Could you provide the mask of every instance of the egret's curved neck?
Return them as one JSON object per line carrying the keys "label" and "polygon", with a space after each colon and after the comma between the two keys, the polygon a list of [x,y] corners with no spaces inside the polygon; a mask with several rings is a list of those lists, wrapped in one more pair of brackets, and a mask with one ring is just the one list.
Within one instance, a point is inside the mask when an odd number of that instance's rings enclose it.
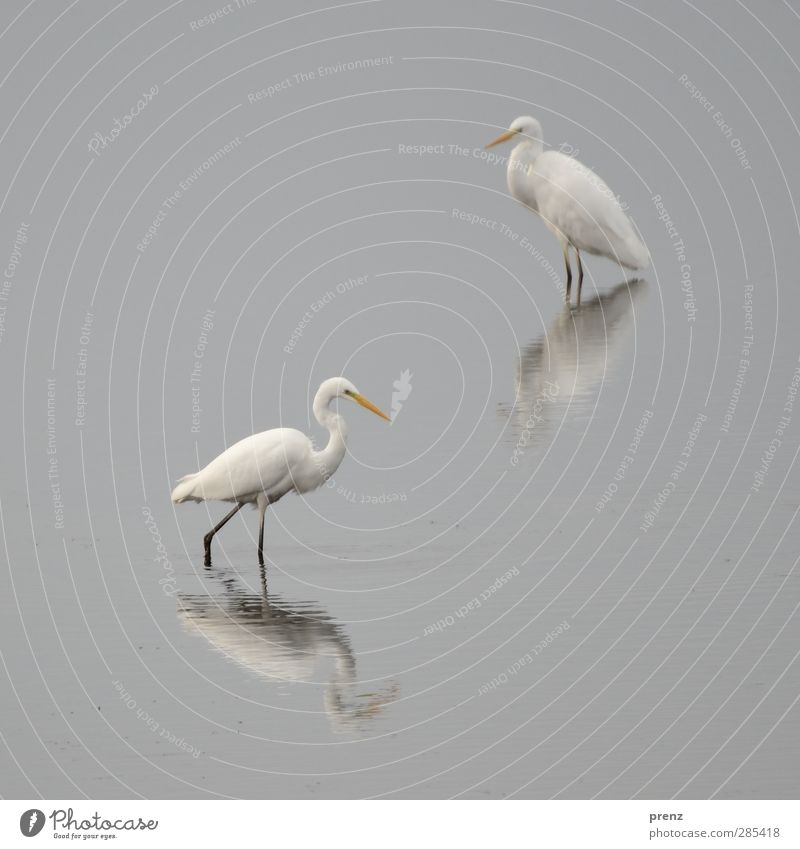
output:
{"label": "egret's curved neck", "polygon": [[532,163],[544,150],[544,145],[542,140],[538,138],[532,138],[526,136],[515,146],[512,153],[512,157],[518,161],[523,161],[528,164]]}
{"label": "egret's curved neck", "polygon": [[321,472],[326,479],[334,473],[340,464],[346,452],[347,426],[343,417],[328,408],[334,397],[318,393],[314,400],[313,409],[314,416],[321,425],[329,431],[330,436],[326,447],[320,451],[316,452],[316,459]]}

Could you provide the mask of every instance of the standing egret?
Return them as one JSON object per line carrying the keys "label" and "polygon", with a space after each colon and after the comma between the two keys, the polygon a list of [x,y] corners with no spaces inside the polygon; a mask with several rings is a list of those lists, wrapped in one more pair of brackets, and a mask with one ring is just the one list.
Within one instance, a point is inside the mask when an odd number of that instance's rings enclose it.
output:
{"label": "standing egret", "polygon": [[335,398],[350,399],[388,421],[389,417],[360,394],[351,382],[342,377],[329,378],[320,385],[313,402],[313,413],[318,422],[329,431],[330,437],[324,450],[316,450],[311,440],[300,431],[289,428],[276,428],[246,437],[226,450],[198,472],[180,478],[171,494],[172,502],[196,501],[223,501],[235,503],[234,507],[204,538],[206,566],[211,562],[210,548],[213,537],[245,504],[252,503],[260,512],[260,524],[258,548],[259,563],[263,566],[263,540],[265,512],[268,507],[289,492],[305,493],[319,488],[338,468],[346,452],[347,427],[343,417],[328,408]]}
{"label": "standing egret", "polygon": [[601,178],[575,158],[556,151],[545,151],[540,121],[525,115],[514,120],[508,130],[487,144],[487,148],[520,137],[510,156],[507,171],[508,188],[513,197],[539,214],[547,227],[561,242],[567,277],[566,299],[569,300],[572,278],[569,254],[570,246],[575,250],[578,268],[578,304],[580,304],[583,270],[580,252],[604,256],[628,268],[639,269],[649,265],[649,253],[612,191]]}

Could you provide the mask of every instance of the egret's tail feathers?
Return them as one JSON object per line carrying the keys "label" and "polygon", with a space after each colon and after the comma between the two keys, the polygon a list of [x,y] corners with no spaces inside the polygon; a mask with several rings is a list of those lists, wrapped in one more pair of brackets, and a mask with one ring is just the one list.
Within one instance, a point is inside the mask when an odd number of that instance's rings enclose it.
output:
{"label": "egret's tail feathers", "polygon": [[622,265],[633,270],[638,270],[645,269],[650,263],[650,254],[647,248],[635,233],[631,233],[626,240],[622,248],[619,252],[619,260]]}
{"label": "egret's tail feathers", "polygon": [[650,254],[646,246],[640,241],[631,254],[632,254],[631,258],[632,262],[628,266],[634,270],[641,270],[648,267],[651,259]]}
{"label": "egret's tail feathers", "polygon": [[177,481],[176,485],[171,494],[171,498],[174,503],[181,503],[190,500],[202,500],[194,495],[197,473],[193,473],[182,477]]}
{"label": "egret's tail feathers", "polygon": [[634,270],[646,269],[650,263],[650,254],[630,219],[626,217],[620,208],[618,219],[608,224],[606,228],[606,237],[605,248],[597,251],[599,253],[617,262],[624,267]]}

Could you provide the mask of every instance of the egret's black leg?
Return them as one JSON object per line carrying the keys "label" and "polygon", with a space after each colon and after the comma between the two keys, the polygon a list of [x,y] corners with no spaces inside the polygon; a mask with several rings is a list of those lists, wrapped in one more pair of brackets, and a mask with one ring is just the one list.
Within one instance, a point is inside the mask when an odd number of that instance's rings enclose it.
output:
{"label": "egret's black leg", "polygon": [[258,549],[258,555],[259,565],[263,567],[264,566],[263,551],[264,524],[265,520],[266,506],[261,510],[260,523]]}
{"label": "egret's black leg", "polygon": [[245,505],[242,503],[238,503],[223,519],[206,534],[204,538],[205,556],[205,566],[211,566],[211,552],[210,548],[214,535]]}
{"label": "egret's black leg", "polygon": [[262,611],[266,605],[268,610],[267,586],[267,577],[265,565],[261,564],[259,570],[262,595]]}
{"label": "egret's black leg", "polygon": [[575,249],[576,253],[578,266],[578,286],[577,305],[580,306],[582,285],[584,273],[583,271],[582,262],[579,250],[577,248]]}
{"label": "egret's black leg", "polygon": [[572,278],[572,273],[569,259],[568,244],[564,242],[563,248],[563,252],[567,278],[565,301],[570,302],[570,297]]}

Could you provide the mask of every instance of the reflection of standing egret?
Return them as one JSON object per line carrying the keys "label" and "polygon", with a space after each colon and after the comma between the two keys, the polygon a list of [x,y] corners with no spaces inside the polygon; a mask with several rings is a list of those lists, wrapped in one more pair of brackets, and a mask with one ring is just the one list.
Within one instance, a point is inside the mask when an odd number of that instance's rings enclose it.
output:
{"label": "reflection of standing egret", "polygon": [[265,509],[290,492],[305,493],[321,487],[338,468],[345,456],[347,429],[343,417],[328,407],[337,397],[351,400],[389,421],[388,417],[358,392],[353,384],[341,376],[324,381],[317,392],[313,404],[313,411],[317,420],[330,434],[327,446],[321,450],[316,450],[311,440],[300,431],[290,428],[277,428],[259,433],[241,440],[222,453],[197,473],[186,475],[178,481],[171,495],[173,503],[214,500],[232,502],[236,505],[204,538],[206,565],[211,561],[210,547],[213,537],[245,504],[252,503],[260,512],[260,522],[258,550],[259,563],[263,565],[263,542]]}
{"label": "reflection of standing egret", "polygon": [[334,730],[341,731],[357,728],[378,714],[383,707],[395,699],[398,689],[393,683],[378,693],[357,693],[357,664],[347,633],[326,612],[309,604],[291,604],[267,592],[266,570],[261,566],[261,594],[247,593],[238,588],[233,579],[225,580],[226,592],[224,596],[184,595],[179,597],[179,617],[187,630],[202,635],[213,647],[242,667],[266,679],[279,682],[313,682],[316,670],[324,671],[326,661],[333,665],[324,694],[325,709]]}
{"label": "reflection of standing egret", "polygon": [[648,266],[649,254],[614,194],[600,177],[576,159],[558,151],[544,151],[542,128],[538,120],[524,115],[514,120],[508,130],[489,143],[487,148],[513,139],[517,142],[509,159],[507,174],[508,188],[513,197],[539,214],[548,229],[559,239],[563,252],[567,276],[566,296],[569,301],[572,276],[569,255],[570,246],[575,250],[579,275],[577,300],[580,305],[583,272],[580,251],[606,257],[628,268],[639,269]]}
{"label": "reflection of standing egret", "polygon": [[548,429],[548,423],[559,409],[569,406],[574,414],[586,408],[608,375],[615,359],[628,340],[635,300],[645,291],[644,281],[635,280],[620,284],[608,293],[594,297],[575,310],[565,305],[542,336],[529,343],[521,352],[516,375],[516,399],[513,409],[515,432],[529,431],[532,439],[541,437]]}

